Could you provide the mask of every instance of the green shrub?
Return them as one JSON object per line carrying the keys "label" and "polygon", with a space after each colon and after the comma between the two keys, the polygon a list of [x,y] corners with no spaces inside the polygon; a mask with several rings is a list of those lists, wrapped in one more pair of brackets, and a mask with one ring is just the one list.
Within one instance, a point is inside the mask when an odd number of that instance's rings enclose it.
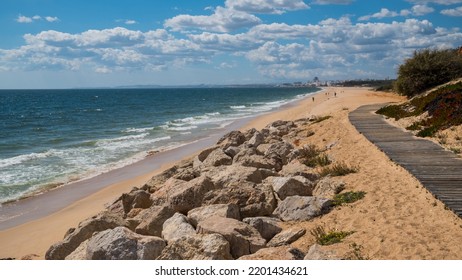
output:
{"label": "green shrub", "polygon": [[408,59],[399,67],[397,80],[395,83],[395,91],[402,95],[405,95],[411,97],[431,88],[445,83],[462,76],[462,56],[458,55],[457,50],[453,49],[439,50],[424,49],[424,50],[415,51],[413,57]]}

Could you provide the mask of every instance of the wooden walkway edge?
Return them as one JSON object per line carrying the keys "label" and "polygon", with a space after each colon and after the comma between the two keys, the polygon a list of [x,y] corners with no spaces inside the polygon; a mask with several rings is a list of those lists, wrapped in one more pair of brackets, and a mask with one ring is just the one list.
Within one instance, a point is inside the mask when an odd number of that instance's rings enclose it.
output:
{"label": "wooden walkway edge", "polygon": [[450,209],[462,218],[462,160],[453,153],[445,150],[440,146],[428,140],[416,137],[411,133],[391,125],[385,121],[384,117],[374,113],[384,104],[377,104],[362,106],[349,114],[350,121],[356,128],[356,129],[388,156],[391,160],[400,165],[408,171],[420,181],[424,187],[430,191],[434,196],[445,204]]}

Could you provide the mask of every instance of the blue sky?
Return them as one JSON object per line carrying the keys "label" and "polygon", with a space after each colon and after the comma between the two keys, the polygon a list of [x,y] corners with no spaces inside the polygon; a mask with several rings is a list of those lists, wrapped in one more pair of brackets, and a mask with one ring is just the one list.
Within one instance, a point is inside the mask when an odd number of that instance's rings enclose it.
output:
{"label": "blue sky", "polygon": [[396,77],[396,68],[418,48],[455,48],[462,45],[462,0],[394,0],[390,1],[354,0],[239,0],[214,1],[210,0],[125,0],[82,0],[76,1],[54,0],[1,0],[0,5],[0,88],[48,88],[103,87],[134,85],[176,85],[265,83],[312,80],[316,76],[323,80]]}

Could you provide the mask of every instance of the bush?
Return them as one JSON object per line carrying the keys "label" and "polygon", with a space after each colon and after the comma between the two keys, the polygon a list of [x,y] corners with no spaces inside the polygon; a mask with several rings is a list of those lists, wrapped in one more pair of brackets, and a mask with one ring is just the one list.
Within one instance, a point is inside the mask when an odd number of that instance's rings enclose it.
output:
{"label": "bush", "polygon": [[439,50],[423,49],[425,50],[415,51],[413,57],[407,60],[399,67],[397,80],[395,83],[395,91],[402,95],[405,95],[411,97],[431,88],[445,83],[462,76],[462,56],[458,54],[457,50],[453,49],[443,50]]}

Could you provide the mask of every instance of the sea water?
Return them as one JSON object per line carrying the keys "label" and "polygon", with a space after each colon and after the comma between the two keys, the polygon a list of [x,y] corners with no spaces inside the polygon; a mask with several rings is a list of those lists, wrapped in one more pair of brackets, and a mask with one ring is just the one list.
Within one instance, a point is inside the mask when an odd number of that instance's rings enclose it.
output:
{"label": "sea water", "polygon": [[55,90],[0,90],[0,203],[21,198],[63,184],[97,175],[112,169],[118,168],[140,160],[146,156],[148,152],[169,149],[206,137],[214,130],[223,128],[236,120],[274,110],[285,104],[302,98],[319,90],[318,88],[300,88],[257,87],[253,88],[178,88],[144,89],[77,89]]}

